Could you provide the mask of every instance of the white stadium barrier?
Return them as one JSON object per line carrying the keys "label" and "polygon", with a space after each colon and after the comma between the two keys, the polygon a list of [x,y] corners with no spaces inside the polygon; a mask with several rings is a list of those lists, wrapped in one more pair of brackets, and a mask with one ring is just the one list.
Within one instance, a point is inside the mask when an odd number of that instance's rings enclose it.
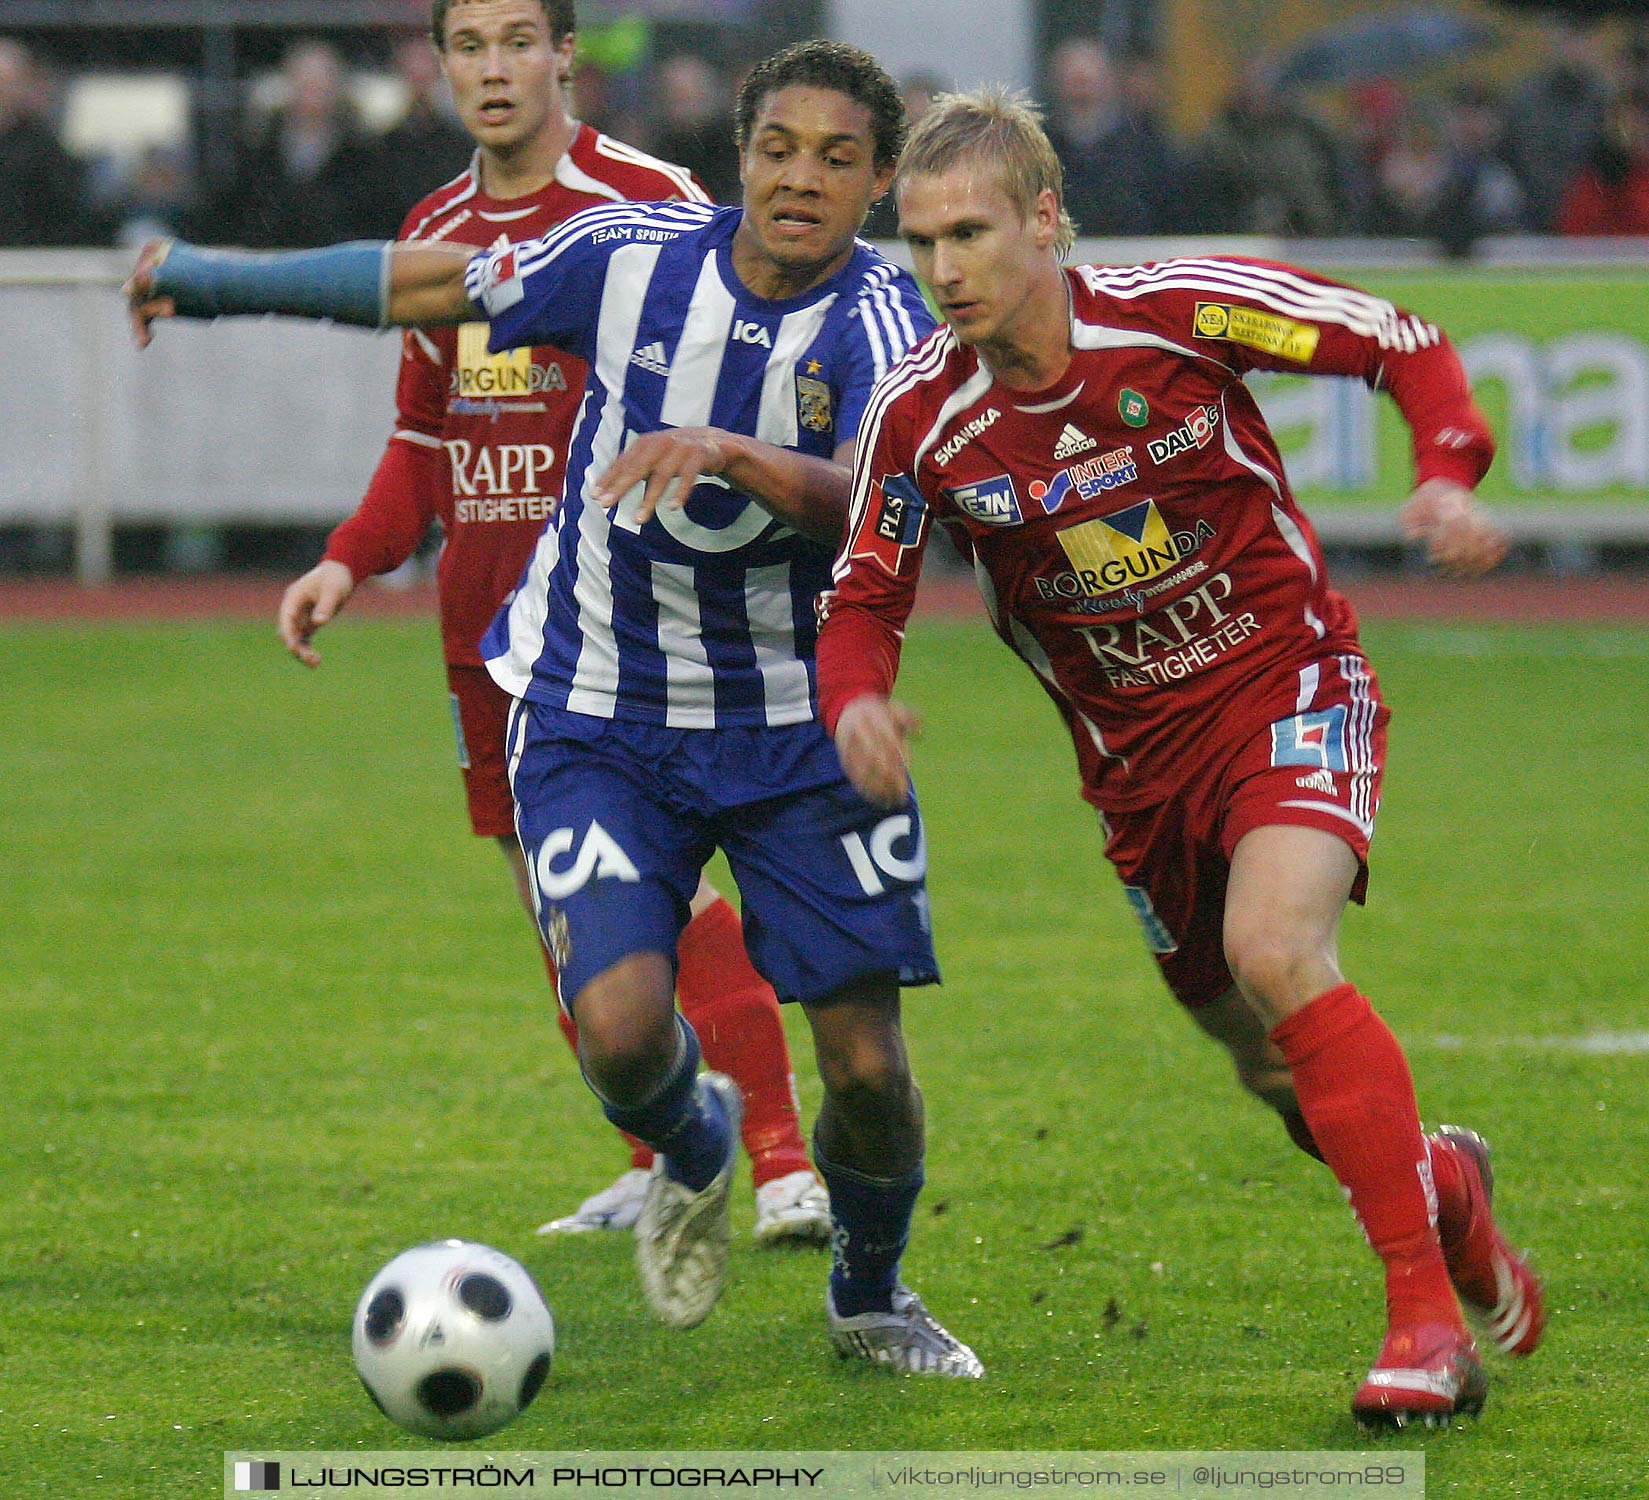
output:
{"label": "white stadium barrier", "polygon": [[399,336],[283,320],[243,319],[212,327],[179,322],[165,326],[151,348],[139,353],[129,335],[118,287],[135,257],[128,251],[0,254],[0,345],[11,353],[0,365],[0,405],[7,435],[0,447],[0,522],[75,525],[78,575],[87,582],[106,577],[110,569],[110,532],[117,523],[331,522],[343,516],[359,498],[391,429]]}
{"label": "white stadium barrier", "polygon": [[[398,337],[283,320],[240,319],[213,326],[170,323],[141,355],[129,336],[118,288],[134,257],[130,251],[0,251],[0,410],[0,524],[74,526],[77,576],[91,583],[110,576],[114,526],[150,522],[189,527],[253,522],[330,524],[354,507],[391,429]],[[1075,259],[1119,263],[1215,249],[1306,262],[1372,285],[1456,291],[1451,278],[1485,278],[1462,308],[1433,313],[1455,335],[1502,435],[1502,456],[1490,480],[1505,487],[1503,514],[1514,536],[1558,548],[1649,541],[1649,260],[1641,243],[1618,246],[1499,241],[1469,268],[1450,267],[1422,247],[1320,242],[1083,242]],[[1324,542],[1359,548],[1396,542],[1393,508],[1404,483],[1402,454],[1377,432],[1373,399],[1347,381],[1264,384],[1260,392]],[[1524,275],[1550,278],[1551,295],[1530,306]],[[1566,296],[1576,310],[1552,312]]]}

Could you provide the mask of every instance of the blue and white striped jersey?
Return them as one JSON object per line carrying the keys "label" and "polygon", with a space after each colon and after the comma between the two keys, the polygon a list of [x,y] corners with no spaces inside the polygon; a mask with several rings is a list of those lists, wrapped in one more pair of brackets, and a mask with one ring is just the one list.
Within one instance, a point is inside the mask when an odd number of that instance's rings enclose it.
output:
{"label": "blue and white striped jersey", "polygon": [[823,458],[854,436],[876,379],[934,327],[912,277],[860,242],[839,274],[796,298],[770,301],[748,292],[732,269],[731,244],[743,211],[696,203],[606,205],[578,213],[542,239],[477,257],[468,269],[468,293],[491,321],[491,349],[554,343],[590,365],[584,402],[571,442],[563,503],[481,646],[490,673],[510,694],[593,716],[691,728],[802,723],[816,716],[814,597],[829,584],[832,550],[801,536],[719,478],[700,482],[683,510],[663,509],[639,528],[634,520],[640,486],[610,513],[589,498],[589,488],[634,437],[658,429],[710,425]]}

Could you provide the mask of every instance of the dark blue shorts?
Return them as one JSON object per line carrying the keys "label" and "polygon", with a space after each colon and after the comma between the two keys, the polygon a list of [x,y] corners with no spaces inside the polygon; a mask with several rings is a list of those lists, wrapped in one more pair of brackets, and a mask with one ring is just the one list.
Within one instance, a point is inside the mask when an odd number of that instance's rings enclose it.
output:
{"label": "dark blue shorts", "polygon": [[938,982],[925,883],[925,836],[914,796],[896,813],[867,804],[846,780],[833,744],[817,722],[775,728],[673,729],[598,718],[521,700],[512,709],[507,738],[518,832],[531,876],[540,927],[560,970],[563,999],[569,1002],[588,981],[631,953],[655,951],[673,955],[704,865],[718,846],[726,855],[741,896],[745,936],[752,960],[783,1000],[815,1001],[860,978],[893,972],[905,987]]}

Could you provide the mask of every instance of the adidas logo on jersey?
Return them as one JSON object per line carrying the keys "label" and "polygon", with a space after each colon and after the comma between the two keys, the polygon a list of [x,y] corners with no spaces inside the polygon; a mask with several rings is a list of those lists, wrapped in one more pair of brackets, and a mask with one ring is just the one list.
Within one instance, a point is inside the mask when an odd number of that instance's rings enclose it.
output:
{"label": "adidas logo on jersey", "polygon": [[1053,450],[1054,461],[1063,461],[1098,446],[1097,441],[1084,433],[1072,423],[1067,422]]}
{"label": "adidas logo on jersey", "polygon": [[1319,769],[1296,779],[1296,785],[1299,789],[1315,791],[1332,796],[1338,794],[1333,776],[1326,770]]}
{"label": "adidas logo on jersey", "polygon": [[668,376],[669,370],[665,348],[661,341],[655,341],[633,353],[631,362],[652,373],[662,376]]}

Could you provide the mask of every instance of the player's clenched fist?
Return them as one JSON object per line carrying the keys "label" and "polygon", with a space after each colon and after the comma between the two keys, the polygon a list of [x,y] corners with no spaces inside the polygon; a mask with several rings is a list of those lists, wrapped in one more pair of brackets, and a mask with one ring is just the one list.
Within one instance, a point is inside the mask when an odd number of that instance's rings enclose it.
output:
{"label": "player's clenched fist", "polygon": [[155,272],[165,259],[171,245],[171,240],[151,240],[142,247],[137,264],[122,289],[127,301],[129,319],[139,348],[147,347],[152,340],[151,323],[156,318],[174,316],[176,308],[170,297],[157,297],[154,292]]}
{"label": "player's clenched fist", "polygon": [[1448,576],[1465,577],[1481,575],[1497,566],[1507,552],[1507,536],[1467,489],[1446,479],[1434,478],[1420,484],[1398,514],[1403,534],[1409,540],[1426,541],[1428,561]]}
{"label": "player's clenched fist", "polygon": [[910,795],[907,748],[907,739],[920,733],[921,721],[915,711],[899,701],[868,694],[852,700],[841,712],[833,735],[843,769],[855,787],[871,804],[885,808],[903,807]]}

